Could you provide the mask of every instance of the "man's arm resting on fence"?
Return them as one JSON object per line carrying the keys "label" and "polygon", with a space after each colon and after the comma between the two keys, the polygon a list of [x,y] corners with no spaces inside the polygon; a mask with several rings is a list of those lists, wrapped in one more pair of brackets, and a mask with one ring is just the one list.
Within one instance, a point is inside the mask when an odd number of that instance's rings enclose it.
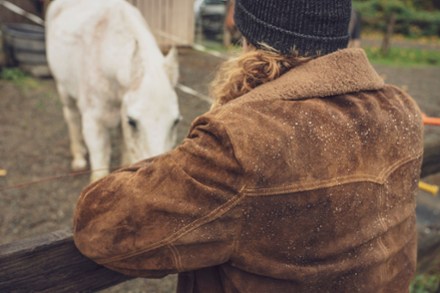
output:
{"label": "man's arm resting on fence", "polygon": [[74,221],[74,239],[77,246],[82,253],[97,262],[109,268],[132,276],[159,277],[172,273],[191,270],[223,263],[227,261],[233,249],[234,239],[238,233],[239,225],[237,209],[233,209],[240,200],[239,193],[242,169],[235,156],[226,131],[221,124],[206,118],[199,118],[187,139],[176,149],[164,155],[141,162],[133,166],[114,173],[86,188],[79,199]]}

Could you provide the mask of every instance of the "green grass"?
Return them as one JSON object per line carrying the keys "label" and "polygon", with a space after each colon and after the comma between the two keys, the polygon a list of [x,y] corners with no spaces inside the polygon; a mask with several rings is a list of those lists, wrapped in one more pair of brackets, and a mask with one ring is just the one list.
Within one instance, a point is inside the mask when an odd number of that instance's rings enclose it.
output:
{"label": "green grass", "polygon": [[4,68],[0,73],[0,79],[7,80],[15,82],[19,82],[24,79],[28,77],[27,76],[24,72],[17,68]]}
{"label": "green grass", "polygon": [[364,49],[365,50],[371,62],[377,64],[382,64],[387,65],[407,67],[422,66],[440,66],[440,51],[418,49],[416,48],[390,48],[388,54],[384,55],[381,52],[379,47],[369,47]]}
{"label": "green grass", "polygon": [[0,79],[10,81],[14,83],[15,85],[21,89],[34,89],[38,87],[38,81],[27,74],[20,69],[18,68],[3,68],[0,72]]}
{"label": "green grass", "polygon": [[410,288],[410,293],[437,293],[440,288],[440,275],[430,275],[420,274],[415,277],[412,282]]}

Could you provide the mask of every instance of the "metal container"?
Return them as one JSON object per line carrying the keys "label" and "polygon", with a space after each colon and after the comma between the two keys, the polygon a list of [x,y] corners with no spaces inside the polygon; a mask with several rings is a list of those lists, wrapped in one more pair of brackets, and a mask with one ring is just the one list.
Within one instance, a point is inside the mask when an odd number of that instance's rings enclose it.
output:
{"label": "metal container", "polygon": [[17,65],[47,65],[47,62],[45,48],[45,31],[43,27],[35,25],[19,23],[2,24],[3,43],[8,65],[12,66]]}

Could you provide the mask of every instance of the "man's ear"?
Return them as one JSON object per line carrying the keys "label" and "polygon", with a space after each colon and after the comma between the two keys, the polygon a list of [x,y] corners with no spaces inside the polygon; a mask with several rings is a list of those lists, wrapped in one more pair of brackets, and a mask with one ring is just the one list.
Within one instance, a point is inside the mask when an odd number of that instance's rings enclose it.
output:
{"label": "man's ear", "polygon": [[165,58],[164,67],[165,65],[165,70],[168,76],[171,83],[174,87],[177,85],[179,77],[179,69],[178,58],[178,54],[177,50],[175,46],[173,46],[168,53]]}

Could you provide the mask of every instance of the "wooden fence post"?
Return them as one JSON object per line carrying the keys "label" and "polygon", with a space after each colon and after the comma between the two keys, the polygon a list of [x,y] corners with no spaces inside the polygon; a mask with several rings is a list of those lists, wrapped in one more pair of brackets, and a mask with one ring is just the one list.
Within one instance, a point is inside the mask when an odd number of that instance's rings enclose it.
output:
{"label": "wooden fence post", "polygon": [[396,14],[393,12],[391,12],[387,20],[387,25],[382,44],[381,48],[381,52],[384,56],[388,54],[389,48],[390,48],[391,38],[394,32],[394,29],[396,21]]}

